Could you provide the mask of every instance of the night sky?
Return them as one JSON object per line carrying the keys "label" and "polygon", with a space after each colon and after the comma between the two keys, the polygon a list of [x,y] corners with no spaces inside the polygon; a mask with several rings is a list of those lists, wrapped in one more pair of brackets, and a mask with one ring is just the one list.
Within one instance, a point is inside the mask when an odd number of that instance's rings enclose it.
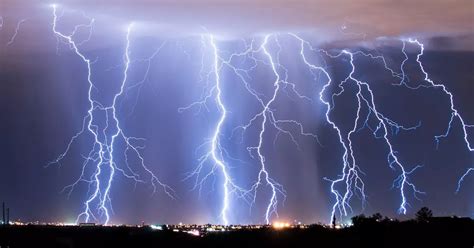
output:
{"label": "night sky", "polygon": [[[300,135],[300,126],[285,122],[280,126],[293,135],[294,140],[267,123],[261,151],[271,178],[283,188],[286,198],[278,194],[278,215],[272,214],[270,220],[300,221],[304,223],[329,222],[335,199],[328,179],[336,179],[342,173],[344,152],[336,132],[326,119],[327,107],[318,97],[328,79],[321,73],[310,71],[300,54],[301,43],[288,32],[298,34],[316,49],[320,48],[335,56],[344,49],[354,53],[358,51],[384,57],[388,67],[399,73],[404,59],[402,39],[416,38],[426,46],[421,60],[425,70],[436,84],[444,84],[452,94],[454,106],[467,125],[474,125],[474,38],[474,4],[470,1],[337,1],[246,1],[185,1],[179,4],[168,1],[123,1],[61,1],[57,6],[59,32],[70,35],[76,25],[86,25],[94,18],[93,28],[82,26],[73,38],[82,54],[91,61],[92,97],[103,105],[111,105],[124,77],[127,25],[133,21],[134,25],[129,35],[129,65],[124,89],[115,106],[121,129],[129,137],[144,138],[131,141],[141,153],[147,167],[160,181],[174,190],[170,198],[159,185],[154,192],[149,173],[140,164],[140,160],[121,139],[115,144],[113,154],[116,167],[128,169],[125,162],[143,181],[138,183],[118,172],[114,175],[106,205],[110,213],[110,223],[222,223],[223,177],[219,168],[204,181],[201,188],[195,185],[214,168],[211,160],[205,162],[199,176],[187,177],[199,164],[199,158],[211,150],[210,142],[222,113],[215,99],[214,52],[209,37],[213,35],[221,60],[229,59],[233,53],[243,53],[252,43],[257,50],[269,34],[267,48],[273,59],[279,58],[278,74],[286,72],[288,84],[280,89],[270,109],[278,119],[298,121],[307,133],[318,136]],[[80,181],[70,193],[64,187],[76,181],[81,173],[84,160],[93,147],[93,136],[86,131],[73,142],[67,154],[59,163],[49,164],[65,151],[71,138],[81,129],[89,108],[87,66],[67,42],[53,33],[53,9],[48,1],[7,1],[0,2],[0,110],[0,179],[0,200],[10,205],[12,220],[74,222],[94,188],[93,184]],[[468,169],[474,167],[474,154],[465,143],[474,144],[474,128],[467,126],[465,134],[459,121],[454,120],[449,135],[437,144],[435,136],[445,133],[451,118],[450,99],[440,88],[395,86],[401,81],[385,69],[381,60],[354,54],[355,69],[353,77],[370,85],[378,111],[388,118],[406,127],[420,126],[414,130],[396,132],[389,129],[388,136],[399,160],[408,171],[420,165],[408,178],[422,193],[416,199],[410,189],[406,189],[407,213],[399,215],[400,189],[392,187],[401,170],[391,169],[387,160],[388,148],[379,131],[375,138],[372,133],[378,125],[373,115],[365,128],[362,120],[351,140],[355,158],[365,185],[366,203],[356,193],[350,202],[352,209],[344,219],[360,213],[371,214],[377,212],[400,219],[411,218],[420,207],[427,206],[437,215],[474,216],[474,171],[465,177],[457,194],[458,181]],[[224,66],[218,71],[222,101],[228,111],[219,136],[221,156],[234,183],[245,189],[251,189],[261,168],[254,146],[258,145],[262,117],[243,133],[237,126],[245,125],[263,108],[231,67]],[[275,75],[263,50],[248,57],[232,60],[233,67],[248,71],[247,81],[264,102],[269,102],[274,90]],[[271,191],[267,184],[257,191],[253,206],[231,193],[228,214],[229,223],[263,223]],[[330,116],[345,136],[353,127],[357,109],[357,86],[352,79],[344,85],[344,92],[334,100]],[[306,57],[329,72],[333,82],[324,92],[324,99],[331,101],[331,95],[340,91],[338,85],[352,72],[348,55],[331,58],[306,47]],[[428,85],[416,59],[421,50],[417,45],[405,42],[408,59],[403,66],[409,86]],[[103,129],[111,121],[103,111],[94,111],[94,124]],[[90,205],[99,222],[105,222],[96,200]],[[91,160],[84,172],[88,179],[94,173],[97,163]],[[202,99],[210,95],[205,104],[192,105],[184,111],[178,110]],[[101,136],[109,141],[114,129],[105,130]],[[360,114],[365,117],[368,112],[365,108]]]}

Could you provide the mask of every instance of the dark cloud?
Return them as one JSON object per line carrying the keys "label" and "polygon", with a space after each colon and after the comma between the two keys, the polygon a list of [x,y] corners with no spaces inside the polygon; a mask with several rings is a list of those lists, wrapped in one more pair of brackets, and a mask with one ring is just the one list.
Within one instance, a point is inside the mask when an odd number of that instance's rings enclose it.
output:
{"label": "dark cloud", "polygon": [[340,0],[333,1],[329,0],[230,0],[223,1],[211,0],[183,0],[179,1],[163,0],[138,0],[134,1],[124,0],[86,0],[40,1],[35,2],[23,0],[8,0],[2,4],[9,10],[20,12],[21,9],[45,6],[55,3],[62,7],[83,11],[91,15],[98,15],[110,18],[118,23],[134,21],[148,23],[145,29],[152,30],[157,29],[166,30],[168,34],[191,33],[198,33],[203,32],[203,27],[210,31],[225,36],[240,35],[244,33],[257,33],[295,31],[313,31],[324,39],[349,39],[372,38],[384,36],[397,36],[416,33],[428,36],[436,35],[473,33],[473,16],[474,2],[469,0],[418,0],[414,1],[402,0],[364,0],[360,1]]}

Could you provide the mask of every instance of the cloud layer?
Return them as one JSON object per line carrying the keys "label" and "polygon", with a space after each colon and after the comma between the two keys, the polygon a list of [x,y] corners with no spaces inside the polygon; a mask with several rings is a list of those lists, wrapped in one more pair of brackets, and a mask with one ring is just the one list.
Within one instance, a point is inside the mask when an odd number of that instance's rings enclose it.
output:
{"label": "cloud layer", "polygon": [[189,35],[206,32],[211,32],[225,38],[231,38],[273,32],[310,32],[323,41],[343,40],[347,41],[364,39],[369,40],[380,37],[393,37],[413,35],[420,37],[454,37],[461,36],[469,45],[474,29],[474,2],[470,0],[306,0],[145,0],[67,0],[60,1],[40,0],[5,0],[2,5],[1,16],[19,14],[39,6],[45,11],[50,4],[56,4],[62,9],[82,11],[88,15],[109,20],[109,28],[131,22],[142,23],[142,31],[157,35]]}
{"label": "cloud layer", "polygon": [[296,30],[324,30],[329,35],[347,34],[351,35],[364,34],[368,37],[391,36],[413,33],[439,34],[446,33],[468,33],[473,31],[474,21],[473,17],[474,7],[474,2],[470,0],[361,0],[357,1],[349,0],[182,0],[178,1],[166,0],[100,0],[68,0],[61,3],[72,8],[80,9],[90,13],[98,13],[125,20],[144,21],[171,28],[175,27],[182,30],[200,30],[203,26],[214,32],[223,34],[242,33],[254,33]]}

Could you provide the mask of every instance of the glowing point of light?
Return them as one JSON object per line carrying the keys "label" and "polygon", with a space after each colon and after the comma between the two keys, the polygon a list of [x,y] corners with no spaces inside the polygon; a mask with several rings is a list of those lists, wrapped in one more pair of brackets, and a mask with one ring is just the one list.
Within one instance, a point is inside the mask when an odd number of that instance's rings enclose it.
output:
{"label": "glowing point of light", "polygon": [[288,222],[277,222],[279,221],[272,223],[272,227],[275,229],[279,230],[283,229],[288,228],[291,226]]}
{"label": "glowing point of light", "polygon": [[195,236],[200,236],[200,232],[197,230],[189,230],[191,231],[187,231],[187,233],[192,235]]}
{"label": "glowing point of light", "polygon": [[162,226],[158,225],[150,225],[150,228],[153,230],[163,230]]}

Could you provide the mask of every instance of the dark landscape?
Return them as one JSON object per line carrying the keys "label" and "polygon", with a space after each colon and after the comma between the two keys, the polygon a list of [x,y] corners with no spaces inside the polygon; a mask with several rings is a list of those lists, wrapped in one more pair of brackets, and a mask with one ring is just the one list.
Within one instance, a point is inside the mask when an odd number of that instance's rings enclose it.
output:
{"label": "dark landscape", "polygon": [[474,220],[469,218],[451,217],[437,217],[421,218],[405,221],[391,220],[376,214],[370,217],[358,216],[353,218],[354,225],[344,228],[337,229],[327,226],[314,224],[301,228],[294,226],[282,229],[276,229],[271,226],[264,226],[258,230],[248,229],[203,233],[199,236],[195,236],[182,231],[173,231],[171,227],[163,226],[163,230],[155,230],[148,226],[135,227],[125,226],[108,227],[104,226],[58,226],[36,225],[17,225],[3,226],[0,230],[0,246],[13,248],[18,247],[136,247],[395,247],[474,247]]}

